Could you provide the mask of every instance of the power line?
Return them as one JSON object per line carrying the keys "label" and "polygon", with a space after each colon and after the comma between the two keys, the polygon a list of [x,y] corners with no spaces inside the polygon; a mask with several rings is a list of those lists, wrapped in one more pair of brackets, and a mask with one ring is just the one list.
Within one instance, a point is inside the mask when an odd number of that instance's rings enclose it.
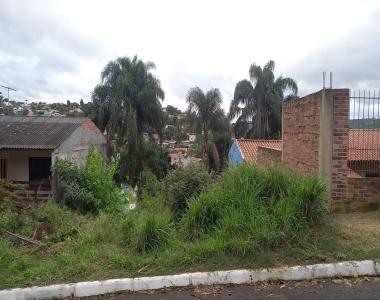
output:
{"label": "power line", "polygon": [[15,89],[7,86],[1,85],[0,86],[1,87],[2,87],[6,89],[7,89],[8,95],[8,102],[10,100],[9,96],[9,92],[10,90],[14,91],[18,91]]}

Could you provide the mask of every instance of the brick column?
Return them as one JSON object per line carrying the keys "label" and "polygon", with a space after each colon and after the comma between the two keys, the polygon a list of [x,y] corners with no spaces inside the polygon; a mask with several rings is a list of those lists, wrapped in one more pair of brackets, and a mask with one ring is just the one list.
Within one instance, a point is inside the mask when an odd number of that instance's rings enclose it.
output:
{"label": "brick column", "polygon": [[348,168],[347,164],[348,158],[348,145],[349,123],[349,89],[333,89],[333,116],[332,149],[331,185],[331,209],[334,211],[344,211],[345,202],[347,194],[347,180]]}

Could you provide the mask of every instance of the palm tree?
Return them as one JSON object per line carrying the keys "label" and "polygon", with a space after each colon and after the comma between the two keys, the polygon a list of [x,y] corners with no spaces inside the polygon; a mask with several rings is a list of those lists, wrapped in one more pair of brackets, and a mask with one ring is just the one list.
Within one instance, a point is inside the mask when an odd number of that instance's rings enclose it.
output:
{"label": "palm tree", "polygon": [[[229,115],[230,119],[236,119],[235,128],[235,135],[239,137],[241,136],[259,138],[274,138],[280,136],[281,128],[281,120],[282,102],[288,98],[296,97],[298,88],[296,82],[291,78],[279,76],[276,80],[274,75],[275,63],[271,60],[262,68],[255,64],[251,64],[249,72],[251,81],[245,80],[238,82],[235,88],[234,97],[231,103]],[[252,122],[252,128],[248,127],[250,122]]]}
{"label": "palm tree", "polygon": [[[144,131],[155,131],[162,137],[163,121],[163,116],[160,102],[165,97],[159,81],[150,71],[156,67],[153,63],[149,62],[145,63],[136,56],[132,59],[126,57],[122,57],[108,63],[105,67],[101,74],[101,83],[95,87],[92,97],[96,112],[96,122],[100,129],[107,130],[107,136],[111,139],[116,139],[119,146],[127,145],[127,151],[130,160],[135,162],[138,157],[138,152],[143,140],[142,136]],[[129,174],[129,180],[133,183],[138,176],[136,168],[132,168]]]}
{"label": "palm tree", "polygon": [[189,90],[187,97],[187,101],[189,104],[189,114],[194,118],[191,118],[195,121],[197,129],[202,132],[203,136],[202,156],[206,169],[210,168],[209,167],[208,159],[209,143],[209,131],[215,119],[222,111],[221,107],[222,99],[221,92],[217,89],[210,89],[206,94],[198,87],[194,87]]}

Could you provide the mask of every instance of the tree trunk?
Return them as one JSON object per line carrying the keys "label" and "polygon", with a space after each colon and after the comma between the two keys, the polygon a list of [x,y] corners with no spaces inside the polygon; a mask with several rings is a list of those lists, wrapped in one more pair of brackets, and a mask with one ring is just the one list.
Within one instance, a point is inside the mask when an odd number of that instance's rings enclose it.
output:
{"label": "tree trunk", "polygon": [[215,165],[216,172],[220,172],[221,166],[220,156],[217,148],[215,143],[212,143],[210,146],[213,160]]}
{"label": "tree trunk", "polygon": [[203,153],[203,161],[205,165],[205,167],[207,171],[209,170],[208,157],[208,130],[205,125],[203,128],[204,136]]}

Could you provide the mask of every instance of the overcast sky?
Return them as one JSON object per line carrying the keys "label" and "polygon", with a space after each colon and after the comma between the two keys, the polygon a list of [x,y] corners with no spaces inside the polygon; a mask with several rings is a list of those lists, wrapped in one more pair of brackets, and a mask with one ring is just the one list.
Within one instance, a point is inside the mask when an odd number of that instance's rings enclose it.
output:
{"label": "overcast sky", "polygon": [[[164,105],[170,104],[184,109],[186,94],[189,88],[196,85],[205,90],[215,86],[223,92],[223,108],[228,108],[237,81],[247,78],[250,64],[254,62],[262,65],[272,58],[276,63],[276,74],[292,77],[297,81],[301,96],[322,88],[322,70],[334,72],[334,87],[378,89],[380,85],[380,4],[378,0],[341,1],[307,1],[303,0],[271,1],[174,0],[98,1],[64,0],[60,1],[0,0],[0,84],[17,88],[17,92],[11,93],[11,99],[37,101],[79,101],[82,97],[87,103],[91,98],[91,92],[100,79],[100,72],[107,62],[120,56],[133,56],[137,54],[143,61],[153,61],[156,65],[155,73],[160,79],[166,94]],[[7,90],[1,90],[5,96]]]}

